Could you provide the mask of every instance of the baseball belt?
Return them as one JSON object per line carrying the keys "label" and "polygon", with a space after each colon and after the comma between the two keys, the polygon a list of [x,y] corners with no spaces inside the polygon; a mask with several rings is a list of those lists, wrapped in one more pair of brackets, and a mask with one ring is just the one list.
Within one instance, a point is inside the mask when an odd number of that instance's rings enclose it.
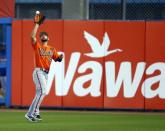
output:
{"label": "baseball belt", "polygon": [[41,68],[39,69],[47,74],[49,73],[49,70],[43,69],[45,68]]}

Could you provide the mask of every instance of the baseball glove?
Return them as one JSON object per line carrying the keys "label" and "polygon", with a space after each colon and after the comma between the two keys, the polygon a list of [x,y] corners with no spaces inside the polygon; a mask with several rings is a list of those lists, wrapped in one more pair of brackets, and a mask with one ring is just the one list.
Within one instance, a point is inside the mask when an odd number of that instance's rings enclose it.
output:
{"label": "baseball glove", "polygon": [[35,16],[34,19],[34,23],[36,23],[40,25],[43,24],[44,21],[46,17],[41,13],[38,11]]}

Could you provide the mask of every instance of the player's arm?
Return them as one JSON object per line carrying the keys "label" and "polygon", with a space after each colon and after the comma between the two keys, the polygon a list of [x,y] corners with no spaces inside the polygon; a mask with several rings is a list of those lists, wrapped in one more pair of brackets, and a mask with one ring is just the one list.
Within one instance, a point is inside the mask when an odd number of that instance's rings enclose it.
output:
{"label": "player's arm", "polygon": [[61,62],[63,58],[63,54],[58,54],[58,56],[55,61]]}
{"label": "player's arm", "polygon": [[37,10],[34,18],[35,27],[34,25],[34,27],[31,34],[31,39],[33,44],[36,44],[37,40],[36,41],[36,36],[38,29],[41,24],[43,24],[44,20],[45,20],[45,16],[38,11]]}
{"label": "player's arm", "polygon": [[61,62],[63,58],[63,54],[58,54],[56,50],[54,50],[53,57],[54,61],[57,62]]}
{"label": "player's arm", "polygon": [[36,40],[37,42],[36,37],[37,31],[39,27],[39,24],[36,23],[32,31],[31,35],[31,39],[33,44],[36,44]]}

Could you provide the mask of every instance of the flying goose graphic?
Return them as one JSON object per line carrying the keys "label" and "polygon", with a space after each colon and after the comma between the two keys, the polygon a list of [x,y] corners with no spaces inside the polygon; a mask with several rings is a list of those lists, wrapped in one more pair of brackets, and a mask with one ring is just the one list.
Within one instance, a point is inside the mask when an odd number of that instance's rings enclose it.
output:
{"label": "flying goose graphic", "polygon": [[102,45],[97,38],[89,33],[85,31],[84,32],[84,38],[86,39],[92,50],[92,52],[90,53],[85,53],[84,55],[91,57],[99,58],[102,57],[109,56],[107,55],[112,54],[118,52],[122,52],[122,50],[120,49],[116,49],[108,51],[109,45],[110,47],[110,40],[108,35],[106,31],[103,38],[103,40]]}

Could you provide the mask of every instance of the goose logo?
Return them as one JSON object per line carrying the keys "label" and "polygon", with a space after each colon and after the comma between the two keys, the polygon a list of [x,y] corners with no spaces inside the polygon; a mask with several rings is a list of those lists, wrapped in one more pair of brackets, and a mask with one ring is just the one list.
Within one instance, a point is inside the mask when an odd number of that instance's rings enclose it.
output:
{"label": "goose logo", "polygon": [[86,39],[92,50],[92,52],[91,53],[87,53],[83,54],[89,57],[98,58],[104,57],[117,52],[122,52],[122,50],[120,49],[116,49],[108,51],[108,50],[110,46],[111,42],[107,33],[106,31],[103,38],[103,40],[102,44],[100,43],[98,39],[94,36],[90,34],[86,31],[84,31],[84,38]]}

